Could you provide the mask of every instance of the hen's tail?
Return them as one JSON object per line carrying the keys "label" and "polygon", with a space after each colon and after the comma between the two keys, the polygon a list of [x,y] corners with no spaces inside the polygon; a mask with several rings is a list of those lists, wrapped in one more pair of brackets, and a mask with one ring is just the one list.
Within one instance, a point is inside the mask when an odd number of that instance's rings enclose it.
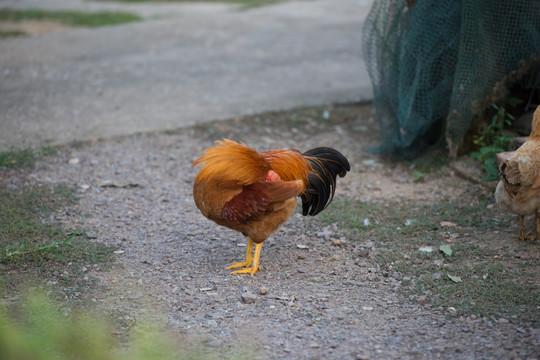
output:
{"label": "hen's tail", "polygon": [[334,149],[326,147],[319,147],[307,151],[302,154],[310,163],[314,170],[308,174],[308,184],[305,191],[301,196],[302,201],[303,215],[315,215],[322,211],[332,200],[335,192],[337,176],[344,177],[350,169],[350,165],[347,159],[341,153]]}

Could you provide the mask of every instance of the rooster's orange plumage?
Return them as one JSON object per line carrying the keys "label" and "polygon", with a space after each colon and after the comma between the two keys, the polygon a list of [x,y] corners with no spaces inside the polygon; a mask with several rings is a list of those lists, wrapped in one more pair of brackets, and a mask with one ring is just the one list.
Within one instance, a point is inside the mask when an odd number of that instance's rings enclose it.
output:
{"label": "rooster's orange plumage", "polygon": [[[242,268],[232,273],[249,273],[253,275],[259,268],[259,260],[263,242],[285,222],[295,209],[297,196],[302,197],[303,215],[315,215],[324,209],[334,197],[336,176],[343,177],[350,168],[349,162],[342,154],[333,149],[325,147],[316,148],[303,153],[290,149],[275,150],[259,153],[243,144],[229,140],[217,141],[218,145],[203,151],[200,157],[194,161],[192,166],[201,166],[194,183],[193,192],[195,203],[204,216],[220,225],[242,232],[248,239],[248,244],[245,261],[232,264],[229,269]],[[253,255],[253,244],[255,244],[255,255]]]}

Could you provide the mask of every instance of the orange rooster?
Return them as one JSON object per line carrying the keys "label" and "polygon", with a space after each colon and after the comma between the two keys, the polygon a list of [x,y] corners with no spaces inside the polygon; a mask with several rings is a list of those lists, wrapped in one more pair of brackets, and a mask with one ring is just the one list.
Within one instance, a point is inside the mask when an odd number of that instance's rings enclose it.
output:
{"label": "orange rooster", "polygon": [[[500,180],[496,188],[495,197],[498,204],[507,208],[513,212],[519,215],[520,225],[520,232],[519,239],[524,240],[528,238],[540,238],[540,105],[533,114],[532,130],[530,135],[526,142],[511,155],[500,164]],[[528,236],[524,234],[524,215],[536,215],[536,236]]]}
{"label": "orange rooster", "polygon": [[[217,141],[218,145],[204,150],[191,166],[201,166],[194,183],[193,194],[196,205],[205,217],[221,225],[243,233],[248,239],[247,251],[245,261],[233,263],[228,269],[242,268],[232,273],[249,273],[252,277],[259,269],[259,261],[263,242],[285,222],[294,211],[296,204],[295,197],[300,196],[302,200],[303,215],[316,215],[330,203],[334,195],[337,176],[343,177],[351,169],[348,160],[336,150],[326,147],[315,148],[304,153],[290,149],[281,149],[259,153],[243,144],[227,140]],[[256,250],[253,256],[253,244]]]}

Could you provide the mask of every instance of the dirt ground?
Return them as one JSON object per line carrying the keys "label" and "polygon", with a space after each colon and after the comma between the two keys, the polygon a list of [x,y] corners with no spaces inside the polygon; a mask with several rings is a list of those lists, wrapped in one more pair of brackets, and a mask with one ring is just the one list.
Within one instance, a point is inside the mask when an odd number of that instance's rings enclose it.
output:
{"label": "dirt ground", "polygon": [[[109,271],[88,264],[88,276],[98,279],[98,285],[88,291],[99,309],[119,317],[119,332],[148,317],[182,337],[202,341],[210,351],[222,353],[224,357],[234,357],[239,350],[256,359],[493,359],[535,359],[540,355],[540,333],[538,329],[474,316],[453,317],[416,301],[403,289],[403,279],[391,276],[374,281],[381,270],[373,258],[361,256],[361,249],[375,250],[372,238],[343,238],[334,227],[314,218],[306,218],[297,213],[264,243],[261,260],[262,269],[252,278],[247,275],[230,275],[226,267],[244,257],[246,241],[242,235],[216,225],[203,217],[193,203],[192,186],[196,172],[190,165],[200,151],[212,145],[213,140],[227,138],[243,141],[259,150],[288,147],[304,150],[317,146],[334,146],[349,158],[353,170],[338,182],[336,198],[369,201],[387,198],[434,201],[442,198],[469,201],[472,194],[492,197],[488,189],[458,176],[440,176],[436,173],[426,175],[423,182],[416,182],[409,164],[388,162],[365,150],[377,144],[377,126],[368,104],[341,107],[339,119],[333,116],[339,109],[330,107],[315,117],[293,112],[219,122],[172,132],[144,134],[75,144],[63,149],[58,156],[42,162],[28,177],[27,181],[48,184],[63,183],[78,188],[80,202],[73,211],[56,213],[55,219],[69,227],[82,226],[97,241],[116,246],[117,260]],[[494,240],[511,239],[517,227],[513,225],[505,232],[488,232],[484,235]],[[469,174],[480,176],[477,169],[468,167]]]}

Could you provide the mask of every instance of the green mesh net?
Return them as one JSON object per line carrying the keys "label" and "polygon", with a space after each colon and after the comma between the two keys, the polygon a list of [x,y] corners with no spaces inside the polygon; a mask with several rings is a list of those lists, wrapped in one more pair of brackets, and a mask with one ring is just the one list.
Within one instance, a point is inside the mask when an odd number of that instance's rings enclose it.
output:
{"label": "green mesh net", "polygon": [[429,151],[456,157],[473,118],[507,95],[508,90],[518,83],[533,89],[540,89],[540,0],[407,0],[375,0],[364,25],[363,38],[364,55],[373,86],[374,96],[373,102],[381,133],[381,151],[391,156],[403,159],[413,159]]}

